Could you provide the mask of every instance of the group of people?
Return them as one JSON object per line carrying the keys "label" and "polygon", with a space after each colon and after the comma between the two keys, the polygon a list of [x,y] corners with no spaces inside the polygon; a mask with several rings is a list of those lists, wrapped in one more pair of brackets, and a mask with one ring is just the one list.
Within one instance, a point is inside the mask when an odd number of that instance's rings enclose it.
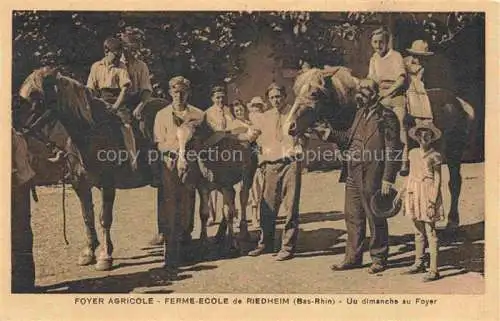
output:
{"label": "group of people", "polygon": [[[366,160],[349,160],[341,175],[346,184],[345,205],[345,216],[348,237],[344,262],[332,266],[332,270],[339,271],[362,267],[363,244],[366,234],[366,219],[370,228],[370,252],[372,260],[368,273],[375,274],[386,270],[389,251],[389,235],[387,219],[376,214],[372,199],[377,193],[388,195],[392,191],[397,175],[407,176],[406,187],[395,196],[403,203],[404,210],[414,221],[416,252],[415,263],[405,273],[413,274],[426,271],[424,250],[426,240],[430,248],[430,267],[423,280],[431,281],[439,279],[437,264],[438,244],[435,223],[443,218],[442,198],[440,189],[441,179],[441,156],[431,145],[442,136],[440,130],[433,124],[431,107],[424,87],[422,58],[431,55],[426,42],[417,39],[408,50],[411,55],[403,59],[402,55],[389,47],[390,34],[384,27],[373,32],[371,41],[375,52],[371,59],[367,78],[360,81],[357,95],[358,111],[352,126],[346,133],[335,133],[335,137],[326,138],[333,140],[350,152],[362,155],[367,151],[381,155],[397,155],[402,150],[402,159],[377,159],[373,157]],[[230,104],[225,103],[227,96],[224,87],[214,86],[211,95],[213,105],[205,111],[206,122],[215,131],[225,131],[243,126],[249,129],[244,139],[256,144],[259,148],[259,167],[253,189],[255,215],[258,219],[259,238],[256,248],[247,254],[253,256],[274,252],[274,238],[278,212],[286,216],[281,247],[275,258],[280,261],[291,259],[295,255],[299,228],[299,206],[301,187],[301,156],[304,146],[303,141],[286,134],[284,126],[291,108],[285,101],[287,93],[284,87],[273,82],[265,92],[268,105],[259,97],[254,97],[247,106],[239,99]],[[405,119],[408,112],[416,120],[416,124],[408,130]],[[187,91],[189,81],[180,77],[173,79],[171,90],[175,90],[175,81],[181,82]],[[419,148],[408,151],[408,136],[419,144]],[[163,134],[158,134],[155,139],[160,143],[169,139]],[[185,109],[175,107],[175,95],[172,109],[181,115]],[[173,125],[169,122],[164,128]],[[383,154],[389,150],[395,152]]]}
{"label": "group of people", "polygon": [[[369,248],[372,259],[369,273],[378,273],[386,269],[389,247],[387,219],[376,216],[370,202],[375,193],[389,194],[398,174],[408,176],[405,189],[400,194],[405,212],[414,220],[416,252],[415,262],[406,273],[418,273],[427,271],[424,260],[425,239],[430,244],[430,268],[424,280],[429,281],[438,279],[437,257],[438,249],[435,224],[443,215],[440,187],[440,154],[430,146],[441,137],[441,132],[433,125],[431,108],[423,83],[423,58],[432,54],[423,40],[416,40],[408,51],[411,55],[403,59],[402,55],[389,47],[390,35],[387,29],[381,28],[372,33],[371,43],[375,52],[371,58],[367,78],[360,81],[357,96],[359,108],[352,126],[347,132],[331,138],[351,152],[368,151],[403,150],[403,160],[349,160],[341,175],[346,181],[345,206],[345,218],[348,235],[345,258],[341,264],[332,265],[334,271],[361,268],[367,219],[371,236]],[[274,252],[274,241],[278,212],[286,216],[281,247],[275,258],[280,261],[293,258],[296,250],[299,228],[299,207],[301,188],[303,141],[292,137],[283,130],[291,107],[286,102],[287,92],[283,86],[272,82],[264,94],[265,101],[259,96],[253,97],[247,105],[240,98],[227,105],[225,87],[215,86],[211,93],[213,105],[205,111],[188,103],[192,83],[184,77],[178,76],[169,80],[169,94],[173,101],[157,113],[154,125],[154,142],[158,150],[168,156],[180,150],[174,117],[180,118],[196,116],[204,119],[214,131],[225,131],[241,127],[247,127],[244,139],[258,147],[258,167],[251,195],[254,220],[258,222],[259,238],[256,248],[247,254],[253,256]],[[147,65],[133,55],[138,46],[134,38],[126,35],[121,39],[109,38],[104,42],[105,57],[92,65],[86,86],[110,104],[110,111],[122,120],[125,145],[129,153],[135,153],[136,145],[131,125],[134,118],[140,119],[145,105],[151,96],[152,88]],[[194,189],[183,186],[176,174],[176,169],[165,160],[157,184],[172,183],[168,189],[163,185],[164,202],[173,214],[181,207],[181,214],[188,222],[194,207]],[[178,264],[178,235],[170,235],[168,249],[171,259],[167,259],[167,267],[175,268]],[[407,131],[405,119],[408,112],[417,120],[416,125]],[[419,148],[408,151],[408,136],[419,144]],[[131,163],[132,170],[136,170],[137,164]],[[15,168],[14,176],[22,172]]]}
{"label": "group of people", "polygon": [[[361,267],[363,259],[363,244],[366,232],[366,220],[368,220],[371,235],[369,247],[372,263],[368,270],[373,275],[387,269],[387,260],[389,252],[389,236],[387,219],[378,213],[372,202],[375,194],[390,195],[397,176],[407,176],[405,187],[398,193],[393,193],[395,202],[402,201],[403,211],[414,221],[415,243],[415,262],[404,274],[412,274],[426,272],[423,281],[433,281],[439,279],[438,264],[438,244],[435,223],[443,218],[443,212],[441,190],[441,155],[432,146],[442,135],[433,122],[431,106],[425,90],[423,79],[425,57],[432,55],[425,40],[416,40],[408,50],[409,54],[404,60],[400,53],[390,48],[390,32],[385,28],[379,28],[372,33],[371,42],[374,52],[370,60],[368,78],[360,81],[357,99],[359,108],[352,126],[346,134],[338,134],[332,138],[351,152],[361,154],[366,151],[374,153],[390,150],[387,155],[397,155],[393,151],[402,151],[402,160],[389,158],[382,161],[372,159],[349,160],[341,176],[346,183],[345,204],[345,217],[348,237],[345,258],[340,264],[332,265],[331,270],[338,271],[347,270]],[[426,240],[429,245],[430,259],[428,272],[424,253]],[[419,147],[408,151],[408,136],[418,143]],[[415,125],[408,130],[406,119],[408,112],[415,120]]]}

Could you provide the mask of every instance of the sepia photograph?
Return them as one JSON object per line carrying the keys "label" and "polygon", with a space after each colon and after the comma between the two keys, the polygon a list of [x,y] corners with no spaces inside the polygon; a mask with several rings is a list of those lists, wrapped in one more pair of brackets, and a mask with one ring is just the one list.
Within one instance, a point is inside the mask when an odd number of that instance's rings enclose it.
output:
{"label": "sepia photograph", "polygon": [[12,72],[12,206],[11,219],[12,293],[126,293],[133,292],[156,293],[190,292],[201,293],[480,293],[484,292],[484,224],[485,17],[483,13],[451,12],[179,12],[107,12],[13,11],[12,18],[13,33]]}
{"label": "sepia photograph", "polygon": [[[482,11],[161,11],[115,11],[11,10],[10,116],[11,129],[10,228],[4,241],[10,243],[10,261],[5,262],[9,294],[77,294],[68,304],[80,307],[93,305],[202,304],[221,305],[241,302],[213,295],[249,295],[243,303],[257,305],[382,305],[405,304],[399,295],[416,295],[412,303],[428,307],[437,304],[432,295],[486,295],[486,207],[486,105],[486,13]],[[308,294],[320,295],[311,301],[299,297]],[[299,295],[294,300],[278,294]],[[210,295],[198,299],[190,294]],[[331,295],[358,295],[345,298]]]}

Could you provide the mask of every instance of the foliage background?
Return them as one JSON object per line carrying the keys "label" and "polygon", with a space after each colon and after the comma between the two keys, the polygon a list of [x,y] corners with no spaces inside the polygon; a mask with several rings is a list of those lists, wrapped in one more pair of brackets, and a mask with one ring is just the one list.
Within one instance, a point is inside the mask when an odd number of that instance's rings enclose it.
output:
{"label": "foliage background", "polygon": [[272,41],[272,57],[282,69],[296,69],[300,58],[305,57],[318,65],[347,65],[362,77],[367,67],[367,59],[371,54],[369,47],[369,32],[380,25],[387,25],[394,33],[393,46],[402,53],[418,38],[429,41],[431,49],[446,59],[446,69],[436,58],[435,86],[450,88],[471,102],[476,108],[479,120],[476,141],[482,148],[474,153],[482,160],[484,140],[484,14],[451,12],[437,13],[315,12],[102,12],[14,11],[13,16],[13,37],[12,92],[15,104],[18,89],[25,77],[34,69],[42,65],[47,57],[55,57],[67,75],[85,83],[92,63],[103,57],[102,43],[106,37],[123,33],[133,33],[143,40],[139,55],[150,67],[155,96],[167,98],[168,79],[176,75],[183,75],[192,81],[193,87],[192,103],[203,109],[209,106],[209,89],[214,84],[230,84],[242,77],[246,69],[246,60],[241,58],[247,49],[259,43],[264,35]]}

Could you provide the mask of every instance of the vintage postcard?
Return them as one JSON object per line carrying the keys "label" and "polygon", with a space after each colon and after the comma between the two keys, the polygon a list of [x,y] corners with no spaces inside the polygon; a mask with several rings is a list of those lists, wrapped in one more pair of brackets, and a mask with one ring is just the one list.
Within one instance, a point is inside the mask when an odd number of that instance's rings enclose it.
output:
{"label": "vintage postcard", "polygon": [[3,131],[2,188],[3,211],[0,318],[4,320],[153,320],[170,319],[209,320],[227,317],[231,320],[499,320],[498,303],[498,156],[496,152],[498,80],[498,8],[493,2],[361,2],[330,4],[324,2],[228,3],[191,2],[171,4],[112,1],[108,3],[12,3],[2,10]]}

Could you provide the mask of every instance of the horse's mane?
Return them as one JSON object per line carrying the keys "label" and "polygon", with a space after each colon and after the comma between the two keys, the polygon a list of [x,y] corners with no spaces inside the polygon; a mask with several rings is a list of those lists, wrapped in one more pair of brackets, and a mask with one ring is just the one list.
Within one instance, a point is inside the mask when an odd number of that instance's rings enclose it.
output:
{"label": "horse's mane", "polygon": [[69,77],[61,75],[57,75],[57,83],[58,107],[61,111],[64,108],[69,109],[72,114],[80,120],[84,120],[90,125],[94,125],[94,121],[92,117],[92,112],[91,103],[93,99],[91,92],[88,88],[79,82]]}
{"label": "horse's mane", "polygon": [[[77,81],[71,78],[58,73],[56,76],[56,82],[57,88],[56,92],[57,98],[57,103],[55,107],[61,112],[65,113],[69,111],[75,117],[79,120],[83,120],[90,125],[94,124],[90,103],[94,99],[89,89]],[[42,97],[46,98],[44,82],[49,75],[47,73],[42,67],[33,71],[24,81],[19,91],[19,95],[29,101],[35,93]]]}
{"label": "horse's mane", "polygon": [[25,79],[20,88],[19,93],[20,96],[28,100],[33,93],[37,93],[43,96],[43,83],[44,75],[41,68],[35,70]]}
{"label": "horse's mane", "polygon": [[353,76],[351,70],[348,68],[340,66],[334,67],[327,67],[324,69],[313,68],[298,75],[293,87],[294,94],[299,100],[304,101],[313,100],[314,98],[312,94],[318,92],[326,93],[327,90],[325,78],[330,77],[334,89],[341,105],[345,105],[351,102],[358,82],[357,78]]}

